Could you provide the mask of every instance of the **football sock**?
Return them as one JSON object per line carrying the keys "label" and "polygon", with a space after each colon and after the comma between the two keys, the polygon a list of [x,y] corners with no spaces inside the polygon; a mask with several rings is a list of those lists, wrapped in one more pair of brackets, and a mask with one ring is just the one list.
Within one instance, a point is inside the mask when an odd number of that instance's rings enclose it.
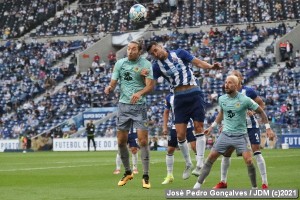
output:
{"label": "football sock", "polygon": [[118,145],[119,149],[120,156],[125,169],[125,171],[131,171],[130,166],[129,157],[129,153],[128,149],[127,144],[123,144],[125,145]]}
{"label": "football sock", "polygon": [[167,174],[169,175],[173,174],[174,159],[174,155],[167,154],[166,157]]}
{"label": "football sock", "polygon": [[200,176],[198,177],[198,181],[200,184],[204,184],[203,183],[205,179],[209,174],[213,164],[211,161],[207,160],[206,161],[203,166],[201,170]]}
{"label": "football sock", "polygon": [[178,145],[181,151],[185,161],[187,167],[188,166],[192,166],[192,163],[189,151],[189,148],[186,140],[182,141],[178,141]]}
{"label": "football sock", "polygon": [[256,176],[256,171],[254,166],[253,163],[249,165],[247,165],[248,170],[248,174],[251,182],[252,187],[255,188],[257,187]]}
{"label": "football sock", "polygon": [[204,134],[195,134],[196,138],[196,143],[197,159],[197,167],[198,167],[202,168],[204,163],[204,156],[206,145],[206,138]]}
{"label": "football sock", "polygon": [[122,161],[120,157],[119,153],[117,153],[116,158],[116,170],[120,170]]}
{"label": "football sock", "polygon": [[223,156],[221,163],[221,181],[226,183],[227,181],[227,177],[228,171],[231,161],[230,157],[227,157]]}
{"label": "football sock", "polygon": [[137,169],[138,156],[138,152],[134,153],[136,154],[132,154],[132,161],[133,169]]}
{"label": "football sock", "polygon": [[141,146],[140,149],[141,153],[141,157],[143,168],[144,175],[148,175],[149,171],[149,163],[150,151],[148,143],[146,146]]}
{"label": "football sock", "polygon": [[260,174],[262,178],[262,183],[268,185],[267,176],[266,168],[266,164],[264,159],[260,151],[256,151],[255,153],[254,151],[254,156],[257,162],[257,164]]}

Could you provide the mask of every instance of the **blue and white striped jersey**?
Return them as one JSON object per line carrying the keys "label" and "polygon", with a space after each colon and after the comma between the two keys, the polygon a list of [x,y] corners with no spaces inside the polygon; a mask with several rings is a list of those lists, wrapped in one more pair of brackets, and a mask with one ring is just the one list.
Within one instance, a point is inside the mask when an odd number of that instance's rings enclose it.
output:
{"label": "blue and white striped jersey", "polygon": [[[168,127],[172,127],[172,129],[175,129],[175,123],[174,106],[174,94],[172,93],[170,93],[166,96],[165,101],[165,108],[166,110],[170,110],[169,114]],[[193,121],[191,118],[188,123],[187,128],[189,128],[193,127]]]}
{"label": "blue and white striped jersey", "polygon": [[[239,91],[244,95],[245,95],[249,97],[253,100],[258,96],[256,92],[251,88],[246,86],[242,86],[242,89]],[[247,114],[246,118],[247,122],[247,128],[259,128],[259,124],[258,121],[255,116],[249,117]]]}
{"label": "blue and white striped jersey", "polygon": [[197,85],[196,79],[194,75],[193,76],[193,71],[189,64],[195,57],[193,56],[188,52],[182,49],[178,49],[174,51],[168,51],[168,57],[167,59],[163,61],[159,60],[154,61],[153,66],[153,75],[156,80],[161,76],[165,78],[170,84],[171,89],[173,89],[178,86],[185,85]]}

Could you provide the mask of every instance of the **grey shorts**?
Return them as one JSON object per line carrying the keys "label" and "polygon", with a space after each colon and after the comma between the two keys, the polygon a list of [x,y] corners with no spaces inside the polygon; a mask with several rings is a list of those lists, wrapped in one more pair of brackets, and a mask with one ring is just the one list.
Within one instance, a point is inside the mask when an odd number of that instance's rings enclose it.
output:
{"label": "grey shorts", "polygon": [[118,106],[117,126],[118,130],[130,130],[132,126],[132,128],[134,128],[143,130],[147,130],[148,128],[147,112],[147,108],[145,104],[129,104],[119,103]]}
{"label": "grey shorts", "polygon": [[243,134],[238,136],[228,136],[226,133],[222,132],[213,146],[212,150],[216,151],[221,154],[223,155],[229,147],[233,147],[235,148],[238,155],[242,154],[244,152],[251,151],[251,147],[249,139],[247,134]]}

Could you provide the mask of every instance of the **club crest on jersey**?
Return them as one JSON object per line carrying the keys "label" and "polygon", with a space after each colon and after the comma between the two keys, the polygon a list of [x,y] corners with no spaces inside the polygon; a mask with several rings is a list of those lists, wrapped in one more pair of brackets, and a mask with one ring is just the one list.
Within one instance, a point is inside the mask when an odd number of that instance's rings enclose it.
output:
{"label": "club crest on jersey", "polygon": [[139,71],[139,67],[137,66],[132,69],[136,72],[138,72]]}
{"label": "club crest on jersey", "polygon": [[240,107],[240,102],[238,102],[234,105],[238,108]]}

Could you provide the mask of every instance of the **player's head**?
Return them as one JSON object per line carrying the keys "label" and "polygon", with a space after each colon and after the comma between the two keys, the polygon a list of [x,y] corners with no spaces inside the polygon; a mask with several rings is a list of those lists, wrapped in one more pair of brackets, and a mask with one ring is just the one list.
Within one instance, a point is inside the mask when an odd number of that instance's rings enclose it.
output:
{"label": "player's head", "polygon": [[237,70],[233,70],[230,74],[230,75],[234,75],[234,76],[238,77],[239,81],[239,84],[242,85],[244,77],[243,79],[243,76],[241,72]]}
{"label": "player's head", "polygon": [[232,75],[228,75],[230,76],[227,76],[225,83],[225,92],[228,94],[232,94],[236,92],[239,84],[239,80],[236,76]]}
{"label": "player's head", "polygon": [[159,60],[163,60],[167,59],[168,54],[167,52],[161,45],[154,41],[152,41],[147,47],[147,52],[156,59]]}
{"label": "player's head", "polygon": [[142,49],[142,44],[140,42],[136,41],[132,41],[128,43],[127,48],[127,55],[129,60],[133,61],[138,59],[141,53]]}

